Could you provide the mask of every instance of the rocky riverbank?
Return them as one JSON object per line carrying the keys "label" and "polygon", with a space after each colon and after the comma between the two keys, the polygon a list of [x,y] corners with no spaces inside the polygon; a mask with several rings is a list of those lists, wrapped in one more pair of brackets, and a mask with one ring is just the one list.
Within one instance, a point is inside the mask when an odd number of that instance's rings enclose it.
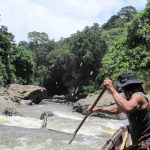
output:
{"label": "rocky riverbank", "polygon": [[[80,95],[80,97],[76,98],[76,96],[73,97],[61,95],[56,95],[51,98],[47,98],[47,92],[45,88],[37,86],[31,85],[25,85],[13,84],[6,88],[2,87],[0,89],[0,113],[3,114],[10,115],[8,116],[15,115],[19,115],[19,111],[18,113],[17,108],[20,105],[24,105],[41,104],[45,104],[51,102],[60,103],[64,104],[71,105],[73,109],[72,110],[83,114],[84,115],[86,114],[86,110],[89,105],[93,104],[93,103],[96,99],[98,96],[100,91],[99,91],[92,93],[85,97],[84,95]],[[105,92],[101,98],[100,99],[96,106],[107,106],[112,107],[110,106],[114,105],[114,101],[111,95],[106,90]],[[97,113],[93,113],[92,116],[102,117],[103,118],[118,119],[122,119],[126,118],[126,116],[122,114],[120,115],[108,115],[98,112]],[[148,95],[147,95],[150,101],[150,92],[148,91],[147,90]]]}

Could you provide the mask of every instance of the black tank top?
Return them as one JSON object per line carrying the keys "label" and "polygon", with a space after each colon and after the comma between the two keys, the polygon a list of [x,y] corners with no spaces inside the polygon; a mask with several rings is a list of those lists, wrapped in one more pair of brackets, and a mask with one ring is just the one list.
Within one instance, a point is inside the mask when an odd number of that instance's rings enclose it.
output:
{"label": "black tank top", "polygon": [[[148,107],[146,109],[142,110],[137,110],[133,112],[127,114],[127,117],[129,121],[129,130],[130,130],[133,143],[134,144],[139,143],[141,141],[150,139],[150,105],[148,105]],[[137,92],[140,94],[144,96],[147,100],[148,102],[148,100],[144,94],[140,92]]]}

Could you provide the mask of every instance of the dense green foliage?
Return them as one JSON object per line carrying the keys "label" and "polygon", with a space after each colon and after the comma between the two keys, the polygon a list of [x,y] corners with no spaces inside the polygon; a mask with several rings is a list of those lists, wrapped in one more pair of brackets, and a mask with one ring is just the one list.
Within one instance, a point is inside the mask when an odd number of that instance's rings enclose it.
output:
{"label": "dense green foliage", "polygon": [[131,6],[123,7],[118,13],[114,15],[104,24],[100,27],[98,23],[94,23],[92,27],[86,26],[83,31],[78,31],[67,38],[63,38],[56,42],[52,39],[50,39],[46,33],[35,31],[28,33],[28,42],[24,41],[20,41],[18,45],[13,41],[14,37],[12,33],[9,33],[7,27],[1,25],[0,32],[0,84],[5,85],[12,83],[35,84],[46,87],[50,94],[65,94],[70,93],[74,94],[93,91],[100,86],[104,78],[108,77],[115,80],[118,75],[124,71],[129,70],[135,71],[143,82],[150,80],[150,4],[150,0],[148,0],[145,8],[143,11],[137,12],[135,8]]}
{"label": "dense green foliage", "polygon": [[108,76],[113,78],[111,79],[115,79],[118,75],[119,74],[126,70],[132,70],[136,72],[143,82],[150,79],[149,75],[150,71],[150,47],[149,43],[150,23],[150,9],[149,0],[144,11],[136,13],[135,15],[135,12],[133,18],[131,21],[127,23],[126,31],[124,32],[124,36],[120,36],[120,40],[119,38],[114,44],[113,47],[110,47],[107,53],[103,59],[102,62],[103,66],[101,70],[99,71],[102,71],[104,76]]}
{"label": "dense green foliage", "polygon": [[14,36],[10,33],[8,31],[7,27],[3,26],[1,26],[0,31],[0,70],[0,81],[1,85],[4,85],[12,83],[32,83],[32,77],[34,69],[34,64],[31,53],[26,49],[16,45],[13,41]]}

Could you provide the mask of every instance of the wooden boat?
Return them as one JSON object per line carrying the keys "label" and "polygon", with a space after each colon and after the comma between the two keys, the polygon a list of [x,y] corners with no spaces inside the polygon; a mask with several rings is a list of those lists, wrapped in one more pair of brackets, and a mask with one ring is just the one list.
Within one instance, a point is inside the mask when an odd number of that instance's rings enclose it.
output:
{"label": "wooden boat", "polygon": [[124,148],[130,146],[128,145],[132,145],[132,142],[130,134],[128,131],[128,128],[126,127],[120,127],[114,134],[109,137],[109,138],[104,144],[101,148],[101,150],[123,150]]}

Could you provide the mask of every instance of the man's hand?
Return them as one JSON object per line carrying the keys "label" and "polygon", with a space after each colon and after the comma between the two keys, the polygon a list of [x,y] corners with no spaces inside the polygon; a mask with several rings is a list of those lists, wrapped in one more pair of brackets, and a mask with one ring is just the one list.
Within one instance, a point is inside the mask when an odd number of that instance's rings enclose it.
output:
{"label": "man's hand", "polygon": [[105,85],[107,89],[110,93],[114,93],[116,91],[113,85],[112,80],[111,80],[107,78],[106,80],[105,78],[103,85],[104,83],[104,87]]}
{"label": "man's hand", "polygon": [[104,84],[106,87],[108,89],[112,87],[113,87],[113,85],[112,80],[111,80],[107,78],[107,79],[104,80]]}
{"label": "man's hand", "polygon": [[99,108],[96,108],[96,107],[92,109],[91,110],[91,106],[90,105],[87,109],[87,112],[89,115],[99,110]]}
{"label": "man's hand", "polygon": [[93,113],[93,108],[92,110],[90,105],[87,109],[87,112],[89,115]]}

